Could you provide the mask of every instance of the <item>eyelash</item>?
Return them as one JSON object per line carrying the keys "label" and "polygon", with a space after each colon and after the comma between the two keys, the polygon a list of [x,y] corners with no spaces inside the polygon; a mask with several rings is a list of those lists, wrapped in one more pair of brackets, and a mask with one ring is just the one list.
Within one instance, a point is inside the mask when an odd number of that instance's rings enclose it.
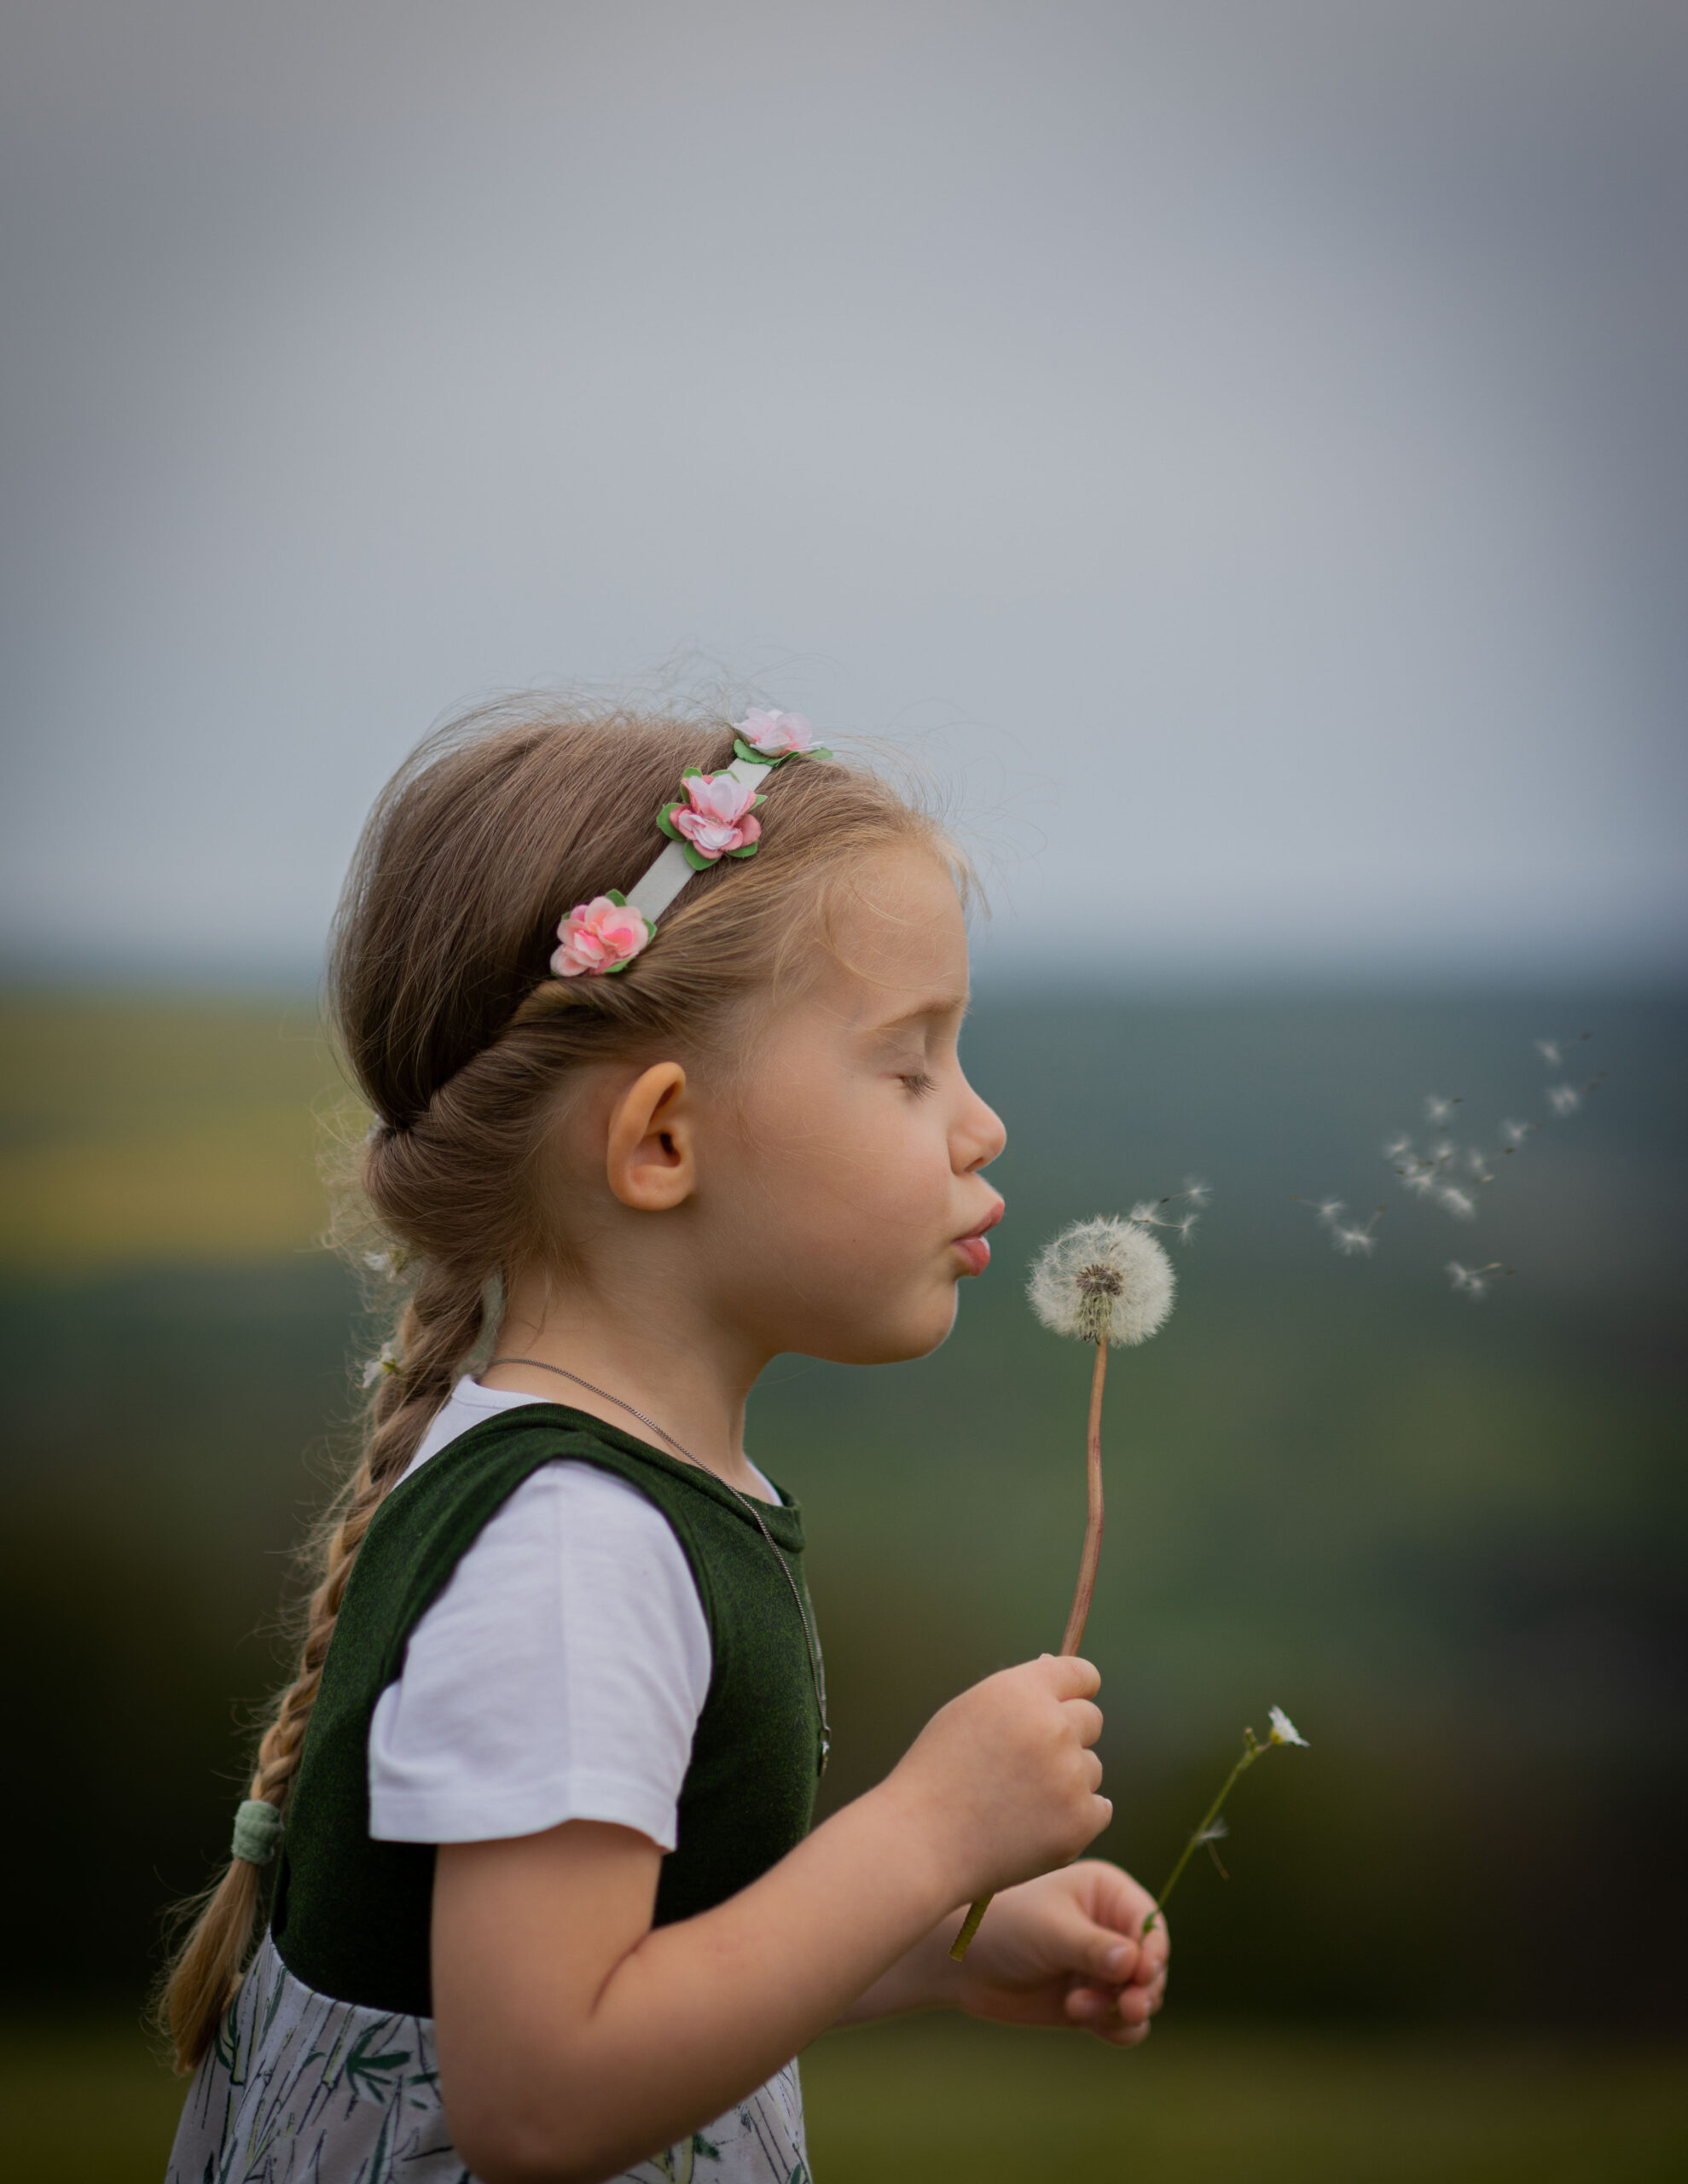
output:
{"label": "eyelash", "polygon": [[915,1097],[924,1097],[936,1089],[936,1080],[924,1070],[900,1073],[900,1080]]}

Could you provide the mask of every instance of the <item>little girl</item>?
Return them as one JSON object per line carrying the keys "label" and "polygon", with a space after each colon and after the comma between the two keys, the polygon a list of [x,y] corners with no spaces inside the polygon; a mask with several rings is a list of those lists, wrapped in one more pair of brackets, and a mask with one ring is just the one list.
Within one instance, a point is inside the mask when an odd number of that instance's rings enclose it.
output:
{"label": "little girl", "polygon": [[[829,1736],[822,1658],[803,1576],[801,1513],[743,1452],[746,1396],[780,1351],[862,1364],[917,1357],[943,1340],[1003,1203],[983,1176],[1005,1135],[957,1060],[968,979],[958,857],[933,824],[874,776],[818,752],[801,717],[752,711],[735,732],[693,719],[502,708],[426,742],[379,800],[336,919],[329,990],[342,1049],[376,1113],[360,1178],[408,1294],[375,1385],[363,1455],[336,1509],[296,1674],[263,1739],[229,1867],[176,1961],[166,2000],[180,2066],[194,2069],[169,2183],[589,2184],[618,2176],[786,2184],[808,2177],[796,2053],[827,2025],[937,2006],[1137,2043],[1164,1990],[1164,1928],[1136,1942],[1151,1897],[1117,1867],[1074,1858],[1105,1824],[1093,1667],[1049,1655],[992,1676],[939,1711],[885,1781],[809,1832]],[[969,1899],[996,1896],[964,1964],[947,1954]]]}

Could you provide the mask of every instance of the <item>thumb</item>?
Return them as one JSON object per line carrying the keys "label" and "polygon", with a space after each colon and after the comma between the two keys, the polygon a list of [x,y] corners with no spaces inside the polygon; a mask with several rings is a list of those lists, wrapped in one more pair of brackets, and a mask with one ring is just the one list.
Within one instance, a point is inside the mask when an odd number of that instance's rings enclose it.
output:
{"label": "thumb", "polygon": [[1070,1902],[1054,1937],[1064,1970],[1103,1984],[1124,1984],[1131,1979],[1140,1953],[1137,1941],[1113,1928],[1100,1924],[1076,1902]]}

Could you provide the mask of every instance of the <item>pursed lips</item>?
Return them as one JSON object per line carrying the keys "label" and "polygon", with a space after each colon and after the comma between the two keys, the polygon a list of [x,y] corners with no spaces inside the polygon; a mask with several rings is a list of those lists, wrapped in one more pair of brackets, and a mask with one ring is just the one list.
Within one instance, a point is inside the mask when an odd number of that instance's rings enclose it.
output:
{"label": "pursed lips", "polygon": [[986,1234],[1003,1218],[1005,1202],[999,1199],[991,1211],[976,1228],[954,1240],[954,1247],[963,1256],[972,1274],[980,1275],[989,1267],[992,1251]]}

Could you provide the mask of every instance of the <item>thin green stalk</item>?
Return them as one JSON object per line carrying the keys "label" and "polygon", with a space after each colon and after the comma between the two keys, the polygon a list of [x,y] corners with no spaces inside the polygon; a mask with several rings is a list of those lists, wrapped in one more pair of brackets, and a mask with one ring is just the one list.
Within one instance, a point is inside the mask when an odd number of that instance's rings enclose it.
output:
{"label": "thin green stalk", "polygon": [[1159,1919],[1166,1902],[1195,1850],[1204,1840],[1211,1839],[1209,1833],[1229,1793],[1242,1774],[1272,1746],[1256,1741],[1251,1729],[1245,1729],[1245,1750],[1227,1776],[1218,1794],[1191,1835],[1141,1928],[1141,1935],[1146,1937]]}

